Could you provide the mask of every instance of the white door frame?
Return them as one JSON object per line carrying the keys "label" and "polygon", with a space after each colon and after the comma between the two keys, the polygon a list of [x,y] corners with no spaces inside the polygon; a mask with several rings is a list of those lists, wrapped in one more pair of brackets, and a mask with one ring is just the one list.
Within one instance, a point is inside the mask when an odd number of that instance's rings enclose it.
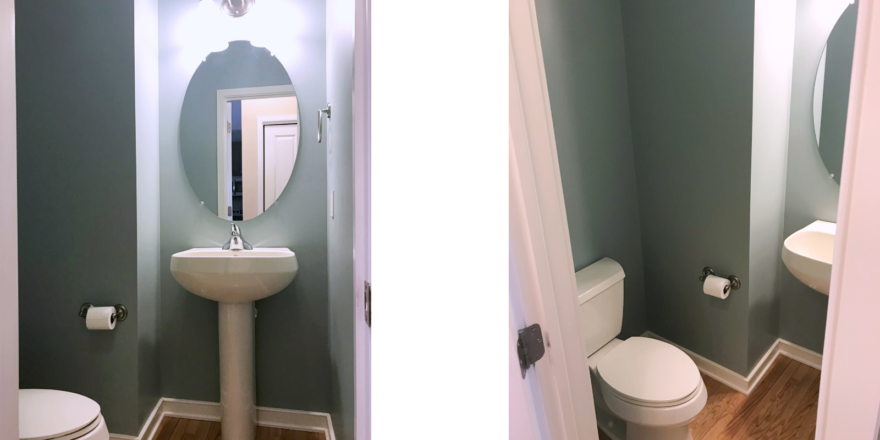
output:
{"label": "white door frame", "polygon": [[[231,152],[227,153],[226,148],[227,138],[227,119],[226,114],[227,102],[238,100],[256,99],[280,97],[296,97],[295,91],[292,85],[283,85],[279,86],[271,86],[229,89],[222,89],[217,91],[217,145],[218,209],[217,214],[219,218],[227,219],[227,199],[231,200],[229,193],[229,183],[226,176],[231,175]],[[300,137],[298,132],[297,143]]]}
{"label": "white door frame", "polygon": [[863,1],[858,4],[858,17],[846,131],[837,225],[823,356],[816,433],[816,440],[857,439],[877,439],[880,435],[880,381],[876,369],[880,362],[880,346],[876,342],[880,329],[880,291],[875,278],[880,262],[880,185],[880,130],[877,123],[880,113],[880,32],[873,32],[880,29],[880,9],[875,2]]}
{"label": "white door frame", "polygon": [[533,407],[543,409],[544,414],[538,414],[539,425],[544,422],[552,439],[599,439],[586,354],[581,340],[577,318],[576,283],[548,92],[534,4],[534,0],[510,0],[510,212],[511,256],[522,298],[524,319],[530,324],[538,322],[544,331],[546,347],[545,359],[538,362],[534,369],[541,387]]}
{"label": "white door frame", "polygon": [[273,115],[258,117],[257,122],[257,195],[258,199],[257,216],[265,211],[264,200],[264,168],[263,164],[264,148],[264,127],[267,125],[277,125],[296,124],[296,140],[294,148],[294,168],[298,154],[300,132],[297,115]]}
{"label": "white door frame", "polygon": [[15,49],[13,28],[14,18],[14,0],[0,0],[0,202],[5,209],[0,221],[0,299],[4,307],[0,307],[0,439],[18,439],[19,342],[18,257],[17,204],[17,170]]}
{"label": "white door frame", "polygon": [[355,373],[355,440],[369,440],[371,436],[371,372],[371,337],[370,328],[365,321],[364,283],[371,281],[371,228],[370,194],[371,188],[371,51],[371,0],[357,0],[355,6],[354,76],[352,109],[353,123],[354,249],[354,285]]}

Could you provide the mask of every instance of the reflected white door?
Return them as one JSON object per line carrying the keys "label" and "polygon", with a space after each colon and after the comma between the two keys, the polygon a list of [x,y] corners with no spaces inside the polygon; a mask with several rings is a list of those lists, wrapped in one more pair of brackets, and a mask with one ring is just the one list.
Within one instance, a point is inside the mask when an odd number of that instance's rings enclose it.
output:
{"label": "reflected white door", "polygon": [[224,145],[225,159],[225,170],[220,183],[222,190],[222,196],[219,200],[217,213],[220,218],[224,218],[230,221],[233,219],[232,214],[232,192],[232,130],[232,102],[228,100],[225,104],[225,117],[224,132],[226,133]]}
{"label": "reflected white door", "polygon": [[297,151],[296,144],[297,129],[296,124],[285,124],[281,125],[264,125],[263,148],[264,169],[263,180],[264,210],[273,204],[286,186],[292,172],[296,158]]}

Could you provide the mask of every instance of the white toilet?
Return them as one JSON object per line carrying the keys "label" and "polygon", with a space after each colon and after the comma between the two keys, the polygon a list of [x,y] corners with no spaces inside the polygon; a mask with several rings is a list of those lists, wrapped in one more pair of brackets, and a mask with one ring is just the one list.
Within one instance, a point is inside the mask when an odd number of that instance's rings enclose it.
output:
{"label": "white toilet", "polygon": [[100,410],[100,406],[93,400],[87,397],[65,391],[38,389],[20,389],[19,394],[19,439],[27,440],[109,440],[109,432]]}
{"label": "white toilet", "polygon": [[683,351],[667,343],[643,337],[633,337],[624,341],[615,338],[621,331],[623,312],[623,269],[615,260],[605,258],[577,272],[578,302],[578,313],[581,335],[587,350],[599,425],[607,434],[620,440],[692,440],[688,425],[703,409],[707,400],[707,391],[696,365]]}

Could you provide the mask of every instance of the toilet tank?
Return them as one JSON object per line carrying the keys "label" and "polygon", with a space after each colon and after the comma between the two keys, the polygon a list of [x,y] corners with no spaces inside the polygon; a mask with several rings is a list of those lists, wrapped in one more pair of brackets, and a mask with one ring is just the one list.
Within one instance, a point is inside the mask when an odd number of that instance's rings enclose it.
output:
{"label": "toilet tank", "polygon": [[622,326],[624,292],[623,288],[624,272],[621,266],[616,261],[606,257],[576,273],[578,314],[579,325],[582,340],[585,345],[587,354],[591,355],[615,338],[620,333]]}

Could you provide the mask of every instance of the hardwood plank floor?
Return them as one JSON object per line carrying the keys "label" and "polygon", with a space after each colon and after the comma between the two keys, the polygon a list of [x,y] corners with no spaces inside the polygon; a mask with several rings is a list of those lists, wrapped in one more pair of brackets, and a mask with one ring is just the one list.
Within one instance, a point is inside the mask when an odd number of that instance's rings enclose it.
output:
{"label": "hardwood plank floor", "polygon": [[[161,422],[160,426],[152,440],[221,440],[220,423],[171,417],[165,417]],[[324,433],[288,430],[277,428],[273,428],[258,426],[256,434],[256,440],[326,440]]]}
{"label": "hardwood plank floor", "polygon": [[[703,379],[709,394],[705,408],[690,425],[694,440],[809,440],[814,439],[820,378],[820,371],[783,356],[779,356],[761,381],[748,397],[705,375]],[[599,431],[600,440],[611,440],[604,432]]]}

